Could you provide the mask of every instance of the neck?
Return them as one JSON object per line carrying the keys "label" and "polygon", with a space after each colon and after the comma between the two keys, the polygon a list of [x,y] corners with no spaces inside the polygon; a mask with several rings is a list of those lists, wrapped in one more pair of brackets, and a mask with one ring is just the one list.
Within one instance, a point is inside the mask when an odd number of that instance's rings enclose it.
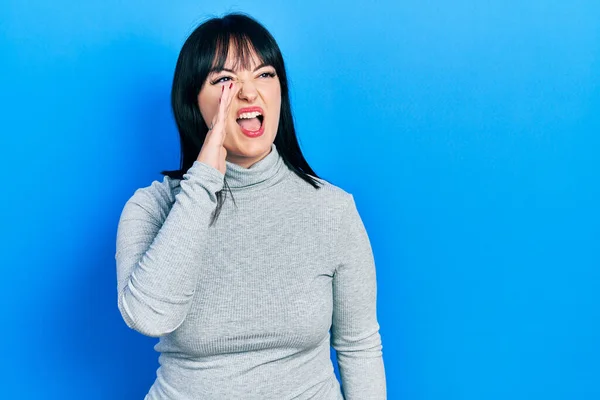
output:
{"label": "neck", "polygon": [[266,153],[254,158],[232,155],[228,154],[226,161],[239,166],[247,169],[264,158],[271,153],[272,149],[272,145]]}
{"label": "neck", "polygon": [[259,160],[251,163],[247,167],[227,160],[226,165],[225,179],[230,189],[237,192],[246,191],[269,187],[278,182],[285,177],[290,170],[286,166],[277,149],[274,143],[272,144],[269,152]]}

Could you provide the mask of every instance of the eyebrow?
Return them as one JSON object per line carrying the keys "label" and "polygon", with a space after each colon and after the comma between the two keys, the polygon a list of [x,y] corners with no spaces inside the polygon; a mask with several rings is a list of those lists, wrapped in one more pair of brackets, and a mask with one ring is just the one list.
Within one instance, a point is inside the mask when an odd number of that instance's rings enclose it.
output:
{"label": "eyebrow", "polygon": [[[209,74],[218,73],[224,71],[234,73],[236,72],[232,70],[227,68],[218,68],[214,67],[209,70]],[[260,69],[266,66],[272,66],[272,65],[267,63],[263,63],[261,64],[255,68],[253,72],[255,72]]]}

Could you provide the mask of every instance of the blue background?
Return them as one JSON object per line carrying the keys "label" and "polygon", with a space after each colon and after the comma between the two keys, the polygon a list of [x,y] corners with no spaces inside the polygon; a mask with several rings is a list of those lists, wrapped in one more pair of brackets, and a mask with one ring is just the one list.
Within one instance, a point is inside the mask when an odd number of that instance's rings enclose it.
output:
{"label": "blue background", "polygon": [[136,189],[161,178],[159,170],[179,167],[178,138],[169,107],[169,91],[176,58],[186,36],[205,18],[231,11],[245,11],[259,19],[276,37],[287,63],[293,107],[302,149],[313,169],[324,178],[354,194],[372,242],[378,273],[378,307],[389,395],[391,400],[600,399],[600,261],[599,257],[600,5],[597,1],[368,1],[227,2],[177,1],[3,1],[0,6],[1,166],[3,172],[0,293],[2,318],[0,376],[3,399],[141,399],[154,380],[157,361],[153,340],[128,329],[118,313],[114,254],[117,221],[124,204]]}

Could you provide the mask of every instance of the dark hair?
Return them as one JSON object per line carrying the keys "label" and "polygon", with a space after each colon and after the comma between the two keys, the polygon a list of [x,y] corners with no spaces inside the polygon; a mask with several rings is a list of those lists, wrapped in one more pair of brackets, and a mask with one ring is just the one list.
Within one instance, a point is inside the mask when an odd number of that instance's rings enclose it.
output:
{"label": "dark hair", "polygon": [[[227,58],[230,43],[234,44],[236,51],[235,58],[245,69],[250,69],[250,49],[254,50],[262,62],[273,66],[279,79],[281,88],[281,107],[278,129],[274,142],[284,162],[294,173],[318,190],[321,183],[312,177],[319,178],[308,164],[300,149],[295,131],[289,95],[288,84],[283,57],[275,40],[265,27],[248,15],[241,13],[230,13],[221,18],[212,18],[199,25],[186,40],[179,54],[174,75],[171,94],[171,106],[180,136],[181,156],[180,169],[160,173],[174,179],[181,179],[197,158],[207,133],[208,128],[201,115],[196,99],[217,56],[216,68],[222,68]],[[225,199],[226,187],[233,196],[226,181],[223,190],[217,192],[217,206],[210,225],[215,222]]]}

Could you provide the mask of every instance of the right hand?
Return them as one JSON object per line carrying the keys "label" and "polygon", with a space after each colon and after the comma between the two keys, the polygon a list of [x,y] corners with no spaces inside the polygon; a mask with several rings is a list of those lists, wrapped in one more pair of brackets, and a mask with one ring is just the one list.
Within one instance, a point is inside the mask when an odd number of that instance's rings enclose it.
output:
{"label": "right hand", "polygon": [[212,121],[212,129],[209,129],[204,141],[203,145],[197,158],[197,161],[207,164],[218,170],[224,175],[226,171],[226,161],[227,151],[223,145],[226,134],[225,128],[226,126],[226,118],[229,112],[231,101],[235,92],[236,86],[235,82],[231,82],[231,84],[222,86],[222,91],[218,111]]}

